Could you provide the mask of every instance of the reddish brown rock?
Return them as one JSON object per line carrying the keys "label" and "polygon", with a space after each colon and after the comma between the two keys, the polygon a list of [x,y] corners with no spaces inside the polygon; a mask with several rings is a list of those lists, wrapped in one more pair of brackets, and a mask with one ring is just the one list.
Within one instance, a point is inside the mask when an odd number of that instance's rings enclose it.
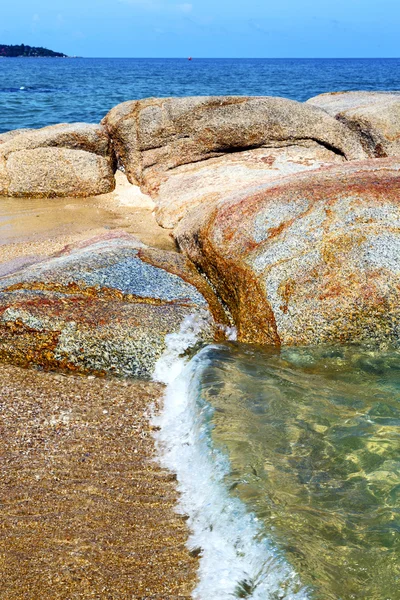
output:
{"label": "reddish brown rock", "polygon": [[205,337],[212,341],[218,323],[228,323],[225,315],[211,288],[186,258],[178,253],[148,248],[132,236],[120,231],[68,247],[60,254],[0,279],[0,359],[23,366],[38,365],[47,369],[60,369],[74,372],[143,377],[149,378],[159,357],[165,349],[165,335],[178,332],[185,318],[197,317]]}
{"label": "reddish brown rock", "polygon": [[400,93],[356,91],[357,92],[339,92],[322,94],[307,101],[308,104],[321,108],[347,126],[357,134],[366,152],[372,157],[400,156]]}
{"label": "reddish brown rock", "polygon": [[241,152],[229,153],[223,156],[181,166],[168,172],[168,176],[160,184],[155,199],[157,203],[155,213],[158,223],[164,228],[174,228],[183,217],[191,210],[200,204],[214,203],[223,197],[235,191],[248,188],[277,178],[282,175],[318,168],[325,165],[344,162],[345,158],[312,141],[274,148],[259,148]]}
{"label": "reddish brown rock", "polygon": [[400,162],[394,158],[350,163],[286,177],[230,196],[213,207],[199,207],[182,220],[176,231],[176,238],[181,248],[208,276],[231,311],[242,341],[275,344],[311,344],[345,342],[358,342],[399,344],[400,332]]}

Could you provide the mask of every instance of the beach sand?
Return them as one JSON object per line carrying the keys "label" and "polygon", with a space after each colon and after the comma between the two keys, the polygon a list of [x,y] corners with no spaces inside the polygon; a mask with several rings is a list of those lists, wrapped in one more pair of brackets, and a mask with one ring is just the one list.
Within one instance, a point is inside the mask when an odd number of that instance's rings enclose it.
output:
{"label": "beach sand", "polygon": [[2,461],[0,480],[0,598],[7,600],[108,599],[162,599],[189,598],[194,584],[197,561],[185,547],[188,534],[184,517],[175,513],[176,492],[174,476],[160,469],[154,461],[154,443],[148,418],[149,406],[154,402],[158,403],[163,391],[162,385],[145,382],[98,379],[39,372],[0,364],[0,408],[1,422],[0,453]]}
{"label": "beach sand", "polygon": [[113,230],[122,230],[134,235],[147,245],[165,250],[176,251],[175,243],[168,230],[161,228],[156,222],[153,214],[154,204],[150,197],[142,194],[139,188],[130,184],[122,172],[116,171],[116,188],[112,193],[89,198],[50,198],[46,199],[16,198],[0,198],[0,277],[62,250],[65,246],[103,234]]}

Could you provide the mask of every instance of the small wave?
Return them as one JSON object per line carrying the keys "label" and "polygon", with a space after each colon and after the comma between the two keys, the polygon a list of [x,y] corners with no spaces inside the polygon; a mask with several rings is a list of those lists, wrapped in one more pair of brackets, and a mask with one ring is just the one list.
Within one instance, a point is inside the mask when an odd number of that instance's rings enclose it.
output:
{"label": "small wave", "polygon": [[286,561],[279,556],[271,542],[261,535],[261,529],[255,516],[247,511],[244,504],[237,498],[232,498],[224,484],[224,479],[230,468],[227,457],[213,446],[210,433],[211,406],[201,398],[199,380],[202,370],[208,363],[207,348],[201,351],[191,360],[184,357],[185,351],[195,345],[204,325],[201,319],[193,317],[185,320],[179,333],[166,336],[167,349],[156,365],[154,379],[167,384],[162,415],[153,418],[153,423],[160,428],[157,439],[162,465],[177,474],[180,497],[178,509],[189,517],[188,524],[191,531],[188,547],[200,553],[199,580],[192,597],[198,600],[227,600],[231,598],[304,600],[308,598],[307,591],[301,584],[297,575]]}

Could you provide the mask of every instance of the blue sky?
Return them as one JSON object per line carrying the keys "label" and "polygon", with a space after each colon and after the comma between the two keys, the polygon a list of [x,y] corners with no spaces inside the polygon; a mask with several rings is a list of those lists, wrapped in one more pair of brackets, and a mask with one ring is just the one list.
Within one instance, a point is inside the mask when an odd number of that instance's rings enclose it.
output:
{"label": "blue sky", "polygon": [[2,3],[0,21],[0,43],[22,43],[45,46],[68,54],[92,57],[183,57],[190,55],[197,57],[400,57],[400,0],[175,0],[13,0]]}

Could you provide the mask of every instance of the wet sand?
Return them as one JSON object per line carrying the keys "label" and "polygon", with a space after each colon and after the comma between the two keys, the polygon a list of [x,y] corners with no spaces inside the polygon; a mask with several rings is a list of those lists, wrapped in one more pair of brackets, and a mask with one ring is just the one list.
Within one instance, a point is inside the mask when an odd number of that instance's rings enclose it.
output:
{"label": "wet sand", "polygon": [[154,383],[131,381],[105,380],[39,372],[0,364],[0,453],[2,465],[0,479],[0,598],[5,600],[112,599],[166,599],[189,598],[195,579],[196,561],[185,547],[187,531],[184,518],[174,512],[176,497],[174,477],[159,468],[154,461],[154,444],[148,418],[149,405],[160,398],[162,386]]}

